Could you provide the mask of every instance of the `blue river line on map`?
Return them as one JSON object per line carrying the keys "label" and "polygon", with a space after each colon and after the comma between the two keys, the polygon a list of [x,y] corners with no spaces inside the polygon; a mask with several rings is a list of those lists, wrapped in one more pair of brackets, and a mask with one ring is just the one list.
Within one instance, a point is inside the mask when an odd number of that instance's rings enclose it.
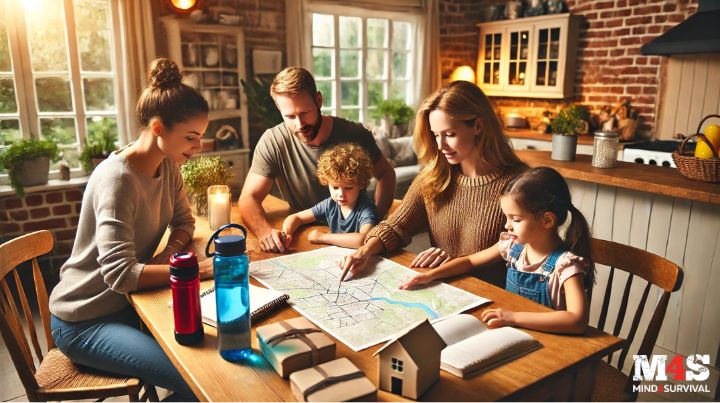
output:
{"label": "blue river line on map", "polygon": [[402,305],[413,308],[420,308],[426,311],[430,315],[433,320],[439,318],[439,314],[431,309],[427,305],[420,303],[415,303],[400,301],[392,300],[385,297],[374,297],[369,300],[377,300],[386,302],[392,304],[397,304]]}

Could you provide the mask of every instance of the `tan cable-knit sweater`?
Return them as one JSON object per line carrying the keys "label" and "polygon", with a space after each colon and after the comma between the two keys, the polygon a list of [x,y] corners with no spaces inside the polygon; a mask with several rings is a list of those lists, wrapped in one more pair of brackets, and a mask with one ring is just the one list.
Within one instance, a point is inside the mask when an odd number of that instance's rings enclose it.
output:
{"label": "tan cable-knit sweater", "polygon": [[421,185],[419,177],[414,180],[401,204],[393,214],[373,228],[367,235],[366,240],[373,236],[379,237],[388,252],[409,244],[413,235],[429,230],[431,244],[444,250],[453,258],[468,255],[490,247],[497,242],[504,225],[504,217],[500,207],[499,198],[504,187],[520,171],[510,170],[474,178],[467,177],[455,170],[453,179],[455,185],[450,189],[451,193],[445,203],[435,206],[425,201],[421,193]]}

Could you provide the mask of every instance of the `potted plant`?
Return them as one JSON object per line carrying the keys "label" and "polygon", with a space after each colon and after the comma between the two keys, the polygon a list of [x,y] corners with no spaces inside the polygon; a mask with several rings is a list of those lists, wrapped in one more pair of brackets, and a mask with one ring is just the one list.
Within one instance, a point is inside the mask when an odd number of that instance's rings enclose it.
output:
{"label": "potted plant", "polygon": [[384,100],[379,102],[376,109],[372,112],[374,119],[382,119],[385,126],[385,131],[388,137],[400,137],[408,133],[408,125],[414,114],[413,108],[411,108],[401,100],[397,99],[392,100]]}
{"label": "potted plant", "polygon": [[262,121],[264,127],[273,127],[282,122],[282,116],[270,94],[270,88],[273,80],[257,77],[251,81],[240,80],[248,103],[248,109],[254,112]]}
{"label": "potted plant", "polygon": [[190,199],[194,214],[198,216],[207,216],[207,188],[212,185],[226,185],[232,174],[220,157],[199,157],[185,162],[181,167],[182,176],[189,199]]}
{"label": "potted plant", "polygon": [[48,182],[50,159],[55,160],[58,155],[58,148],[56,144],[48,140],[43,140],[25,139],[11,145],[0,153],[0,166],[7,170],[11,186],[19,197],[25,196],[24,187],[44,184]]}
{"label": "potted plant", "polygon": [[116,148],[115,144],[117,140],[117,136],[114,122],[108,119],[103,119],[98,121],[92,121],[89,126],[87,139],[79,158],[82,164],[83,168],[87,173],[91,173],[97,165],[109,156]]}
{"label": "potted plant", "polygon": [[587,130],[589,114],[588,110],[582,106],[571,104],[562,109],[554,119],[550,123],[552,133],[552,148],[551,159],[563,161],[575,161],[577,143],[577,135]]}

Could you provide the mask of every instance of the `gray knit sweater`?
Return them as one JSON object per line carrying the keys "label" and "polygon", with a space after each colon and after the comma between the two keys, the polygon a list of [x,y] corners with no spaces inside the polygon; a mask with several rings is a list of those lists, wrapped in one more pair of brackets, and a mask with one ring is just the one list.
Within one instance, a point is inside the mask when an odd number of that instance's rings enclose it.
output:
{"label": "gray knit sweater", "polygon": [[194,223],[178,166],[173,160],[166,159],[161,163],[158,176],[153,178],[143,176],[132,169],[129,163],[123,156],[114,154],[98,166],[90,177],[83,198],[78,227],[71,257],[61,268],[59,284],[53,290],[49,300],[51,312],[60,319],[73,322],[97,318],[121,310],[129,305],[125,294],[137,290],[139,277],[144,267],[144,263],[151,259],[167,227],[183,230],[192,235],[194,231]]}

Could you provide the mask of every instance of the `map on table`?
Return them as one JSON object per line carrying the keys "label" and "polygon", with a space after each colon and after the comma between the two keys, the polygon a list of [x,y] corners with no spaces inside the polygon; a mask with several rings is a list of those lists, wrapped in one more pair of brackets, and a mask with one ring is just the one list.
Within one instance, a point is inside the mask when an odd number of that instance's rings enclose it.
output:
{"label": "map on table", "polygon": [[384,258],[372,257],[365,271],[356,278],[348,278],[340,284],[339,280],[340,272],[338,261],[353,250],[331,246],[310,251],[250,263],[250,275],[266,286],[290,295],[289,304],[301,314],[354,350],[358,351],[390,339],[394,334],[423,319],[427,318],[432,322],[464,311],[490,301],[455,287],[442,283],[411,291],[401,290],[397,286],[418,272]]}

